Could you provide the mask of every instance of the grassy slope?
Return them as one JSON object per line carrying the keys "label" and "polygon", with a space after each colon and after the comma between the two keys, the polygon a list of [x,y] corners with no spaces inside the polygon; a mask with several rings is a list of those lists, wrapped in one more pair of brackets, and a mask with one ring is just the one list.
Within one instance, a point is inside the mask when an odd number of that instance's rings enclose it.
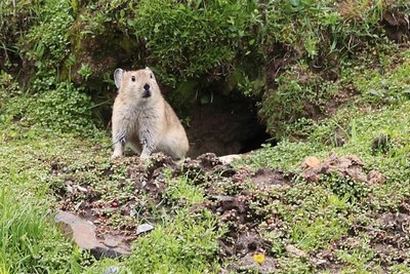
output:
{"label": "grassy slope", "polygon": [[[333,243],[339,243],[333,251],[338,261],[337,268],[346,273],[373,273],[384,270],[399,273],[409,272],[408,261],[398,263],[393,260],[392,264],[383,264],[371,243],[369,231],[361,231],[351,237],[350,229],[358,224],[379,229],[374,222],[374,217],[385,212],[395,212],[401,204],[408,202],[410,196],[409,165],[410,102],[403,100],[381,107],[367,104],[373,96],[371,90],[390,89],[382,87],[384,78],[408,91],[409,52],[403,54],[407,59],[385,75],[372,74],[370,78],[361,80],[362,91],[356,103],[341,109],[337,114],[313,127],[306,142],[296,143],[284,140],[275,148],[268,147],[254,153],[237,166],[247,165],[254,168],[269,167],[298,172],[299,166],[306,156],[315,155],[323,159],[333,152],[339,155],[356,154],[364,161],[366,168],[379,170],[388,178],[385,184],[369,186],[348,185],[342,196],[331,189],[332,177],[313,185],[299,180],[290,188],[280,193],[276,203],[269,206],[269,210],[280,216],[287,229],[283,234],[261,228],[262,233],[274,243],[271,252],[277,259],[279,271],[287,273],[319,272],[310,261],[289,254],[283,249],[286,244],[293,244],[298,248],[311,254],[329,249]],[[218,268],[214,255],[219,232],[214,229],[215,219],[207,213],[199,218],[186,212],[192,204],[177,208],[174,216],[162,215],[163,222],[152,233],[138,240],[134,254],[128,259],[122,262],[107,260],[93,263],[93,259],[65,240],[49,220],[54,201],[49,189],[51,183],[50,170],[51,162],[60,162],[71,168],[108,165],[109,141],[101,132],[94,138],[84,138],[68,135],[55,135],[36,129],[29,129],[10,124],[1,127],[0,138],[3,144],[0,148],[0,267],[0,273],[80,273],[84,272],[95,273],[109,265],[119,265],[136,273],[149,269],[157,273],[215,272]],[[201,190],[182,180],[177,183],[180,188],[169,190],[174,199],[189,196],[192,203],[202,200]],[[374,139],[384,135],[388,137],[386,146],[372,150]],[[353,238],[357,243],[353,246],[345,246],[337,240]],[[341,134],[345,140],[344,146],[335,146],[333,140]],[[83,171],[82,176],[92,176]],[[11,123],[12,119],[2,119]],[[336,180],[340,184],[349,183]],[[196,252],[200,246],[202,251]]]}
{"label": "grassy slope", "polygon": [[[376,216],[388,212],[399,212],[399,206],[408,203],[410,194],[409,159],[410,155],[409,134],[410,102],[405,102],[399,106],[397,105],[365,114],[350,113],[346,125],[354,130],[350,133],[348,142],[342,147],[335,147],[321,144],[321,140],[328,138],[329,130],[335,120],[331,120],[317,128],[309,142],[305,143],[297,143],[283,142],[274,148],[267,148],[255,153],[244,162],[256,168],[266,166],[298,172],[301,162],[308,156],[315,155],[322,159],[327,158],[331,154],[343,155],[356,154],[364,161],[366,170],[375,169],[381,171],[387,178],[386,183],[379,185],[365,186],[361,189],[359,184],[351,185],[346,182],[336,180],[339,189],[343,187],[352,188],[343,193],[335,195],[338,191],[332,191],[332,178],[327,178],[318,184],[307,183],[303,181],[281,194],[282,199],[276,206],[278,214],[285,220],[290,230],[289,234],[282,242],[295,244],[299,248],[307,252],[314,252],[328,249],[334,241],[349,238],[351,228],[358,223],[363,226],[374,224]],[[337,258],[345,264],[342,268],[347,273],[355,272],[360,273],[376,273],[382,270],[381,261],[369,245],[370,237],[366,231],[355,236],[358,245],[350,250],[342,248],[336,250]],[[382,134],[390,135],[389,148],[386,153],[372,150],[373,141]],[[297,261],[296,266],[308,269],[310,264],[297,259],[291,258]],[[403,267],[403,273],[407,273],[410,269],[405,266],[408,261],[401,264],[397,263],[394,269]],[[359,199],[351,201],[348,199],[357,194],[364,196]],[[288,259],[285,255],[283,267],[287,268]],[[376,223],[374,229],[380,229]]]}
{"label": "grassy slope", "polygon": [[[409,256],[403,261],[395,261],[392,253],[383,258],[376,251],[371,230],[385,232],[376,219],[385,213],[402,211],[402,207],[409,203],[410,188],[409,165],[410,147],[409,143],[410,123],[410,102],[401,99],[394,104],[381,107],[365,103],[371,101],[380,101],[375,90],[384,92],[395,97],[395,86],[400,86],[402,94],[409,91],[409,78],[410,72],[408,51],[403,53],[405,61],[384,75],[374,71],[364,80],[366,76],[360,77],[362,92],[355,103],[340,109],[333,117],[323,120],[314,126],[306,142],[292,142],[284,140],[273,148],[268,147],[252,154],[240,164],[255,168],[268,167],[300,172],[300,165],[307,156],[316,156],[323,160],[332,154],[341,155],[358,155],[363,161],[367,170],[379,170],[387,177],[386,182],[379,185],[361,186],[357,183],[345,182],[337,178],[326,178],[317,184],[301,181],[281,195],[280,201],[275,205],[276,211],[285,221],[290,231],[281,242],[294,244],[302,250],[312,254],[330,250],[340,264],[327,272],[332,273],[337,270],[347,273],[377,273],[385,271],[392,273],[408,273]],[[287,258],[286,254],[282,253],[283,257],[278,257],[282,267],[290,272],[312,272],[311,263],[294,257]],[[352,232],[358,226],[372,228],[358,232]],[[355,241],[354,246],[342,245],[350,239]],[[336,139],[344,139],[344,146],[337,145]],[[390,260],[394,262],[388,266],[384,263]],[[342,194],[337,190],[347,188]],[[350,199],[355,195],[364,196]],[[336,191],[333,187],[337,181]],[[390,245],[386,241],[385,248]]]}

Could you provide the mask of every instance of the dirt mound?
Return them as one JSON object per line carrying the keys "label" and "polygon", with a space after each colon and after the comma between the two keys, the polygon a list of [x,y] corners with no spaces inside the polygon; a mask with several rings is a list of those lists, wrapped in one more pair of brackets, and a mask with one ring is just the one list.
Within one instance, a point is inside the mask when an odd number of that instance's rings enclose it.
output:
{"label": "dirt mound", "polygon": [[[267,217],[252,206],[258,204],[259,208],[272,202],[271,197],[260,195],[272,188],[287,188],[291,184],[292,174],[287,174],[279,170],[263,169],[253,172],[245,168],[235,169],[230,164],[225,164],[215,154],[209,153],[198,156],[196,159],[188,159],[178,165],[165,155],[157,154],[152,157],[148,166],[140,161],[138,157],[128,157],[115,162],[104,168],[98,169],[94,167],[82,167],[83,172],[89,170],[91,178],[81,178],[77,177],[78,170],[68,168],[59,163],[51,163],[51,174],[63,180],[62,184],[55,188],[55,192],[59,198],[59,210],[71,212],[93,223],[96,227],[96,238],[103,239],[109,236],[121,237],[126,242],[130,242],[138,236],[138,226],[145,222],[155,225],[155,220],[152,215],[153,208],[163,207],[167,211],[166,181],[183,175],[190,179],[193,184],[201,186],[204,190],[206,201],[197,207],[208,209],[215,213],[222,222],[228,226],[228,232],[220,241],[220,257],[227,257],[235,256],[246,260],[256,252],[269,253],[270,243],[258,234],[257,226],[268,219],[269,225],[279,227],[280,223],[275,218]],[[239,261],[235,268],[243,268],[244,262]],[[249,185],[254,185],[254,191],[249,191]],[[272,261],[267,255],[265,260]]]}
{"label": "dirt mound", "polygon": [[377,184],[385,182],[385,178],[378,170],[372,170],[367,173],[364,169],[364,165],[362,161],[356,156],[352,155],[348,156],[339,157],[335,155],[332,155],[326,159],[321,161],[315,157],[310,157],[306,158],[302,165],[303,171],[301,175],[304,179],[308,181],[315,182],[319,181],[321,175],[329,175],[335,173],[343,177],[348,177],[360,182],[364,182],[370,184]]}
{"label": "dirt mound", "polygon": [[[325,250],[323,250],[311,256],[311,261],[316,263],[320,268],[327,269],[331,269],[335,270],[342,267],[343,263],[335,257],[338,250],[359,250],[364,248],[371,248],[375,258],[387,273],[388,267],[407,262],[410,260],[410,212],[405,213],[397,212],[386,212],[375,216],[367,216],[371,221],[368,225],[355,224],[350,231],[348,236],[343,237],[331,245],[331,247]],[[368,247],[363,242],[363,234],[368,241]]]}
{"label": "dirt mound", "polygon": [[[372,226],[355,224],[349,233],[332,244],[329,248],[308,253],[301,250],[289,240],[289,225],[277,211],[273,210],[272,205],[282,202],[286,205],[286,197],[282,194],[289,190],[301,179],[306,183],[322,185],[344,198],[346,193],[359,197],[365,192],[358,185],[377,186],[384,182],[385,178],[379,171],[366,169],[362,161],[354,155],[338,157],[334,154],[323,160],[309,156],[301,165],[301,172],[297,174],[266,168],[251,170],[245,167],[237,168],[225,163],[213,153],[207,153],[178,164],[164,154],[155,154],[150,160],[149,164],[141,162],[138,157],[127,157],[100,167],[82,167],[80,172],[74,168],[68,168],[60,163],[52,163],[50,172],[62,182],[54,189],[59,198],[59,209],[73,213],[90,222],[94,225],[97,240],[105,244],[105,239],[120,238],[126,245],[135,240],[145,227],[153,228],[158,220],[158,211],[164,211],[172,215],[176,207],[184,205],[183,201],[170,200],[168,189],[174,181],[185,177],[191,185],[200,188],[204,196],[204,201],[193,205],[191,211],[207,209],[217,216],[219,227],[224,229],[225,233],[219,240],[218,258],[224,263],[224,271],[240,272],[255,269],[260,273],[272,273],[279,266],[277,251],[272,250],[276,243],[265,232],[274,233],[277,241],[282,245],[281,249],[287,256],[301,258],[310,262],[314,268],[336,271],[344,265],[336,257],[337,250],[355,247],[356,237],[360,231],[369,235],[373,247],[381,261],[393,260],[399,262],[407,259],[406,253],[409,249],[409,219],[410,206],[404,202],[398,215],[388,212],[371,218],[377,220]],[[339,176],[336,184],[325,181],[335,174]]]}
{"label": "dirt mound", "polygon": [[391,10],[389,11],[385,11],[382,18],[382,23],[386,30],[388,37],[396,42],[403,43],[409,40],[410,34],[410,17],[409,15],[397,10]]}
{"label": "dirt mound", "polygon": [[409,202],[403,202],[399,212],[386,212],[381,214],[376,218],[376,222],[366,228],[371,238],[371,244],[374,248],[378,257],[383,265],[389,265],[406,262],[410,261],[410,219]]}

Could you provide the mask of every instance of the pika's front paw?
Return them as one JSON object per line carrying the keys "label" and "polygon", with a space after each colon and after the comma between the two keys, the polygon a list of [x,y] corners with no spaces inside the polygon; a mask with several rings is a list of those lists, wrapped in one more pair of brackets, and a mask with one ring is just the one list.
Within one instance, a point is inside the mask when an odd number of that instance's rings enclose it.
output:
{"label": "pika's front paw", "polygon": [[112,160],[118,159],[118,158],[122,157],[122,154],[117,153],[113,153],[111,157],[109,158]]}
{"label": "pika's front paw", "polygon": [[140,159],[144,161],[149,159],[150,156],[147,154],[143,153],[140,155]]}

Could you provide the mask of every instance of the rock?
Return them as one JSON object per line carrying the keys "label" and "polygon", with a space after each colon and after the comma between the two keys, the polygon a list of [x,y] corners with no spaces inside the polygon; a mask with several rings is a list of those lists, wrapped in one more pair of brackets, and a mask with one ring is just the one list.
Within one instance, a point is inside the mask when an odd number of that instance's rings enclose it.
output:
{"label": "rock", "polygon": [[376,170],[372,170],[368,173],[367,177],[368,183],[371,184],[383,184],[386,180],[385,176],[383,174]]}
{"label": "rock", "polygon": [[119,267],[115,266],[111,266],[107,268],[103,273],[104,274],[115,274],[120,273],[120,271]]}
{"label": "rock", "polygon": [[94,224],[73,214],[59,210],[55,218],[56,223],[59,224],[65,234],[71,238],[81,248],[89,251],[97,258],[107,257],[112,258],[128,255],[130,254],[130,247],[119,237],[115,237],[110,235],[106,235],[103,241],[97,239],[95,231],[96,228]]}
{"label": "rock", "polygon": [[241,159],[241,154],[230,154],[232,155],[227,155],[219,157],[219,159],[222,163],[226,165],[232,163],[233,161]]}
{"label": "rock", "polygon": [[152,225],[145,223],[146,224],[142,224],[137,227],[137,235],[139,235],[143,233],[148,232],[154,229],[154,227]]}
{"label": "rock", "polygon": [[317,157],[313,156],[310,156],[306,158],[305,159],[301,165],[303,169],[310,168],[314,168],[319,167],[320,163],[321,163],[319,159]]}
{"label": "rock", "polygon": [[303,257],[303,258],[307,257],[307,254],[303,251],[299,249],[292,245],[287,245],[285,248],[288,253],[293,256],[298,257]]}
{"label": "rock", "polygon": [[71,237],[75,241],[78,246],[84,249],[91,249],[99,245],[99,243],[95,235],[95,225],[72,214],[67,212],[59,211],[55,218],[55,221],[62,226],[64,232]]}

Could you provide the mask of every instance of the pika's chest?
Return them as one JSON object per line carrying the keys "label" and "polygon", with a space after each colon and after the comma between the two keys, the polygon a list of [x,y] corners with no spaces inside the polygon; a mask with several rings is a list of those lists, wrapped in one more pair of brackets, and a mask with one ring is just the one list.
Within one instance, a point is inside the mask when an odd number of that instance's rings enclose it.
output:
{"label": "pika's chest", "polygon": [[152,109],[138,108],[134,108],[130,107],[130,108],[125,109],[121,116],[122,116],[123,122],[134,128],[139,128],[148,126],[156,121],[160,119],[160,115],[154,110]]}

